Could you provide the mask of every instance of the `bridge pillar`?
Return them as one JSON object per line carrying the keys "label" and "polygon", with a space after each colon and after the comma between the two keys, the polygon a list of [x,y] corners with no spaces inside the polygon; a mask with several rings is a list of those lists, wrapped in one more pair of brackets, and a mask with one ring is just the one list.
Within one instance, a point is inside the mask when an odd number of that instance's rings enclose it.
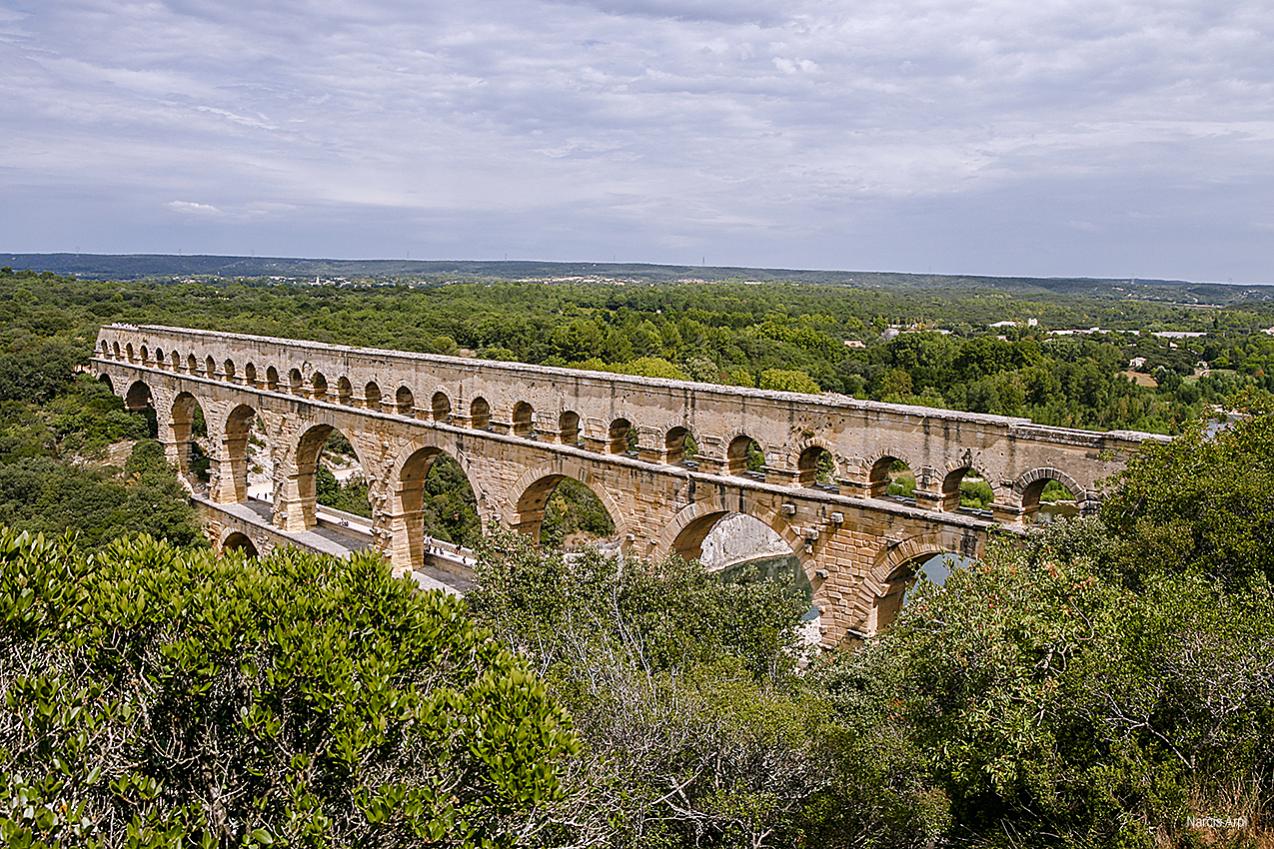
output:
{"label": "bridge pillar", "polygon": [[410,574],[413,569],[424,564],[424,535],[423,531],[424,515],[423,510],[409,510],[391,511],[383,514],[383,523],[389,530],[388,550],[383,552],[390,561],[393,575],[397,577]]}
{"label": "bridge pillar", "polygon": [[1020,504],[1013,504],[991,503],[992,519],[1002,525],[1010,527],[1020,527],[1024,525],[1026,512]]}
{"label": "bridge pillar", "polygon": [[274,519],[276,526],[283,530],[295,532],[308,530],[316,525],[315,508],[314,476],[316,471],[316,465],[312,464],[307,467],[298,467],[286,473],[276,485],[279,489],[275,499]]}
{"label": "bridge pillar", "polygon": [[658,428],[638,427],[638,458],[644,461],[653,463],[664,464],[668,462],[669,454],[663,440],[664,435]]}
{"label": "bridge pillar", "polygon": [[224,435],[221,440],[217,457],[211,458],[215,470],[211,477],[210,498],[217,503],[237,503],[247,500],[247,464],[246,439],[236,439]]}

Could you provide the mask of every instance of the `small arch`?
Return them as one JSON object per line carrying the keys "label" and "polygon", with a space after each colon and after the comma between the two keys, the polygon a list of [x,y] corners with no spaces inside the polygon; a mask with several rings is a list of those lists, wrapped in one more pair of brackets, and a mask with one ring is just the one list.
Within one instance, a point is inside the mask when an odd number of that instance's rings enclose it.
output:
{"label": "small arch", "polygon": [[996,500],[994,488],[990,482],[990,478],[972,466],[962,466],[947,473],[943,478],[940,508],[944,511],[952,512],[961,510],[972,511],[988,511]]}
{"label": "small arch", "polygon": [[913,501],[916,487],[916,477],[910,466],[903,460],[891,455],[885,455],[876,460],[872,465],[869,474],[869,495],[874,498],[886,498],[908,502]]}
{"label": "small arch", "polygon": [[181,370],[182,362],[181,356],[178,351],[173,350],[170,355],[172,370],[176,372]]}
{"label": "small arch", "polygon": [[244,382],[249,386],[257,387],[257,371],[254,363],[248,362],[244,368]]}
{"label": "small arch", "polygon": [[266,374],[266,389],[270,391],[277,391],[279,387],[279,375],[276,368],[272,365],[267,367]]}
{"label": "small arch", "polygon": [[144,344],[140,346],[139,354],[141,363],[145,366],[150,366],[150,355],[148,347]]}
{"label": "small arch", "polygon": [[129,362],[135,362],[136,358],[133,346],[131,342],[126,344],[126,357]]}
{"label": "small arch", "polygon": [[807,446],[800,454],[797,462],[799,484],[804,487],[815,487],[836,491],[836,481],[838,474],[837,466],[833,454],[822,446],[816,444]]}
{"label": "small arch", "polygon": [[155,357],[155,364],[158,368],[162,369],[166,368],[168,364],[162,349],[157,348],[154,353]]}
{"label": "small arch", "polygon": [[534,425],[534,412],[531,404],[525,401],[519,401],[513,406],[512,417],[512,431],[513,435],[525,438],[532,438],[535,432]]}
{"label": "small arch", "polygon": [[315,399],[323,399],[327,396],[328,386],[325,375],[317,371],[312,374],[311,381],[312,397]]}
{"label": "small arch", "polygon": [[1055,468],[1041,468],[1028,471],[1014,483],[1013,490],[1020,495],[1023,521],[1029,524],[1046,524],[1058,518],[1077,516],[1085,510],[1087,498],[1085,490],[1072,477]]}
{"label": "small arch", "polygon": [[560,443],[566,445],[578,445],[581,440],[580,417],[575,411],[565,410],[559,416],[558,427]]}
{"label": "small arch", "polygon": [[249,537],[241,532],[234,531],[228,534],[222,543],[222,553],[237,552],[242,552],[246,557],[255,558],[259,556],[256,547]]}
{"label": "small arch", "polygon": [[764,479],[766,465],[765,454],[758,442],[747,434],[741,434],[732,439],[727,448],[726,465],[727,474],[739,476],[745,476]]}
{"label": "small arch", "polygon": [[109,358],[110,354],[109,343],[104,339],[100,341],[100,346],[101,356],[104,358]]}
{"label": "small arch", "polygon": [[379,409],[381,404],[382,394],[379,385],[374,381],[369,381],[365,386],[363,392],[363,406],[368,409]]}
{"label": "small arch", "polygon": [[106,386],[108,390],[114,393],[114,389],[113,382],[108,374],[104,372],[98,375],[98,380]]}
{"label": "small arch", "polygon": [[414,415],[415,409],[415,405],[414,394],[410,388],[405,385],[401,385],[395,392],[395,412],[401,415],[410,417]]}
{"label": "small arch", "polygon": [[341,404],[348,405],[352,403],[352,384],[348,377],[343,375],[338,380],[336,386],[336,401]]}
{"label": "small arch", "polygon": [[450,419],[451,409],[451,403],[449,398],[444,391],[438,391],[433,394],[431,401],[431,414],[434,421],[441,422],[446,422]]}
{"label": "small arch", "polygon": [[192,353],[188,355],[186,363],[186,369],[189,374],[194,375],[198,373],[198,361],[194,354]]}
{"label": "small arch", "polygon": [[118,360],[122,357],[120,345],[118,341],[114,341],[112,344],[114,358]]}
{"label": "small arch", "polygon": [[288,388],[290,393],[296,395],[303,394],[304,384],[303,376],[301,370],[295,367],[289,370],[288,377]]}
{"label": "small arch", "polygon": [[677,426],[670,429],[665,435],[664,444],[666,461],[671,464],[688,465],[694,467],[697,456],[698,446],[690,430],[683,426]]}
{"label": "small arch", "polygon": [[485,430],[490,427],[490,404],[482,397],[477,397],[470,403],[470,426],[474,429]]}
{"label": "small arch", "polygon": [[217,375],[217,370],[214,358],[210,355],[208,355],[205,360],[205,373],[208,378],[215,379]]}
{"label": "small arch", "polygon": [[227,358],[223,363],[223,375],[226,381],[234,381],[236,374],[236,368],[233,360]]}
{"label": "small arch", "polygon": [[629,419],[620,417],[612,420],[608,429],[607,453],[614,454],[622,454],[634,452],[637,448],[637,431]]}

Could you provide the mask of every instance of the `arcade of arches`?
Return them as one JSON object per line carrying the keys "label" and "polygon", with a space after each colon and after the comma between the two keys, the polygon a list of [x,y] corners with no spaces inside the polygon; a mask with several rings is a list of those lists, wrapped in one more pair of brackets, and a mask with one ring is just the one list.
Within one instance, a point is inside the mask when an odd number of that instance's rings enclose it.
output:
{"label": "arcade of arches", "polygon": [[[920,565],[942,552],[977,558],[993,529],[1018,532],[1031,521],[1094,503],[1099,482],[1146,436],[1038,428],[1022,420],[664,381],[646,383],[624,376],[351,349],[336,352],[308,343],[163,328],[112,326],[102,330],[94,366],[131,409],[153,411],[156,434],[190,485],[216,543],[263,551],[279,544],[323,545],[334,520],[358,528],[401,574],[418,570],[446,544],[469,545],[483,530],[508,526],[564,548],[599,539],[630,556],[656,557],[675,552],[724,569],[765,558],[790,563],[809,590],[824,644],[834,644],[884,628]],[[738,517],[750,517],[760,548],[750,552],[731,549],[732,534]]]}

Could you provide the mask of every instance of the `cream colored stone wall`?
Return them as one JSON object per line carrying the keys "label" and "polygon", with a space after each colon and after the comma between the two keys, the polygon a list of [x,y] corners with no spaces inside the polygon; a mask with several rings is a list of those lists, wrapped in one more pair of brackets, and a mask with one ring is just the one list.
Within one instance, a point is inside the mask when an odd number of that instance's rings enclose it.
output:
{"label": "cream colored stone wall", "polygon": [[[1102,479],[1117,471],[1146,435],[1045,428],[1025,420],[865,402],[839,396],[809,396],[453,358],[348,348],[297,341],[165,328],[112,325],[100,330],[95,366],[124,398],[136,380],[148,386],[169,457],[181,466],[189,439],[190,398],[203,409],[214,454],[209,497],[220,504],[242,501],[247,487],[242,416],[250,412],[262,420],[274,477],[273,522],[281,531],[295,532],[314,527],[313,480],[317,451],[331,428],[349,437],[370,485],[375,543],[401,572],[421,563],[420,483],[431,458],[443,452],[456,459],[471,481],[483,523],[536,531],[550,486],[563,476],[589,485],[610,512],[626,553],[654,557],[677,551],[693,556],[711,524],[732,512],[763,520],[791,546],[810,578],[829,644],[886,625],[916,558],[947,550],[977,557],[990,530],[1001,525],[1017,530],[1032,506],[1022,500],[1047,477],[1061,481],[1083,505],[1096,502]],[[949,473],[972,467],[984,472],[996,492],[995,522],[944,509],[943,481]],[[871,468],[889,456],[909,462],[919,481],[915,507],[872,496]],[[744,433],[764,448],[768,465],[764,481],[726,472],[726,447]],[[797,467],[802,452],[815,444],[831,452],[838,468],[833,490],[802,484]],[[666,462],[665,433],[687,427],[701,446],[698,467]],[[641,435],[638,456],[612,453],[611,422],[625,417]],[[490,406],[490,427],[473,428],[469,404],[480,396]],[[558,428],[565,412],[578,414],[582,433],[577,443]],[[515,423],[515,408],[528,404],[535,410],[529,426]],[[434,394],[444,393],[453,413],[435,415]],[[383,401],[368,404],[364,386],[376,382]],[[353,392],[337,391],[347,380]]]}

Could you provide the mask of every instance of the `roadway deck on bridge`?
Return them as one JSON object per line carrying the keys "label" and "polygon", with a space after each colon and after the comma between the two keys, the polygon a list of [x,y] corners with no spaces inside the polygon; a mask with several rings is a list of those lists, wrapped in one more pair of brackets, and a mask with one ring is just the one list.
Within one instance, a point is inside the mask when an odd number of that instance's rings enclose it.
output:
{"label": "roadway deck on bridge", "polygon": [[[328,518],[320,508],[318,517],[319,523],[314,529],[297,532],[283,531],[273,527],[271,520],[271,506],[268,502],[252,498],[245,502],[225,504],[206,503],[247,523],[270,529],[275,533],[292,541],[299,547],[325,554],[345,558],[356,552],[373,550],[370,526],[365,527],[342,523],[334,517]],[[462,595],[474,586],[470,577],[426,562],[424,569],[414,570],[411,576],[422,589],[437,589],[448,593]],[[453,565],[462,569],[472,565],[465,558]]]}

